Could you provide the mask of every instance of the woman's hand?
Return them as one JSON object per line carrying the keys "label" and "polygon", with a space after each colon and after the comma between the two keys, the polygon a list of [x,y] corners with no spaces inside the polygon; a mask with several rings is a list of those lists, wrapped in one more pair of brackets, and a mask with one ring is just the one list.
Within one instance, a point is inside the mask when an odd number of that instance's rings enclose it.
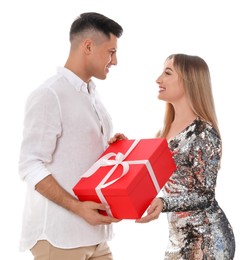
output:
{"label": "woman's hand", "polygon": [[161,199],[159,198],[154,198],[149,207],[147,211],[147,215],[141,218],[136,220],[135,222],[138,223],[147,223],[153,220],[158,219],[159,216],[163,208],[163,203]]}
{"label": "woman's hand", "polygon": [[124,134],[120,133],[117,133],[111,138],[110,139],[108,142],[108,144],[111,144],[119,140],[123,140],[128,139]]}

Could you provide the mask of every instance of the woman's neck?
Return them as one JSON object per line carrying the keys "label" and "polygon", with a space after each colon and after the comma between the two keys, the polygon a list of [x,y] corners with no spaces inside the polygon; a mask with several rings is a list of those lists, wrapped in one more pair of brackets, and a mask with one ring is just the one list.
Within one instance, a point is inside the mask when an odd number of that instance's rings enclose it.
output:
{"label": "woman's neck", "polygon": [[169,132],[167,136],[167,139],[173,138],[179,134],[181,132],[194,121],[197,117],[197,115],[191,111],[184,111],[184,113],[181,113],[179,114],[175,112],[175,116],[170,128]]}

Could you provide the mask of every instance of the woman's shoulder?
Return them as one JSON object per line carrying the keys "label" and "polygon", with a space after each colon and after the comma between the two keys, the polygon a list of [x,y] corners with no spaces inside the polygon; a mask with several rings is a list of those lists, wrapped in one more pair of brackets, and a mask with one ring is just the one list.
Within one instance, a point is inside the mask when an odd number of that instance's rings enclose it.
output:
{"label": "woman's shoulder", "polygon": [[218,132],[217,131],[210,122],[206,121],[202,119],[198,118],[195,122],[195,127],[194,131],[197,138],[204,139],[216,144],[216,143],[220,144],[221,142],[221,138]]}

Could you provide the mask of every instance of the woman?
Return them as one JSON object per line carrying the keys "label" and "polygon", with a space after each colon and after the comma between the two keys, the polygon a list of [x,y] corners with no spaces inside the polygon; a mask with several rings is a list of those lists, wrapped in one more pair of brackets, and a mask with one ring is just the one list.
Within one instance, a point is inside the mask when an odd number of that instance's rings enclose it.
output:
{"label": "woman", "polygon": [[162,198],[155,198],[148,209],[146,216],[136,221],[138,223],[145,223],[157,218],[161,212],[167,212],[169,231],[169,241],[164,260],[175,260],[179,259],[192,260],[229,260],[234,258],[235,246],[234,234],[227,218],[215,199],[215,191],[217,174],[220,167],[221,153],[221,139],[217,123],[211,87],[210,73],[206,62],[200,57],[181,54],[175,54],[168,57],[164,65],[163,71],[157,80],[159,87],[159,93],[158,98],[166,102],[166,111],[163,129],[156,136],[167,138],[170,149],[173,153],[177,168],[163,189],[164,194]]}

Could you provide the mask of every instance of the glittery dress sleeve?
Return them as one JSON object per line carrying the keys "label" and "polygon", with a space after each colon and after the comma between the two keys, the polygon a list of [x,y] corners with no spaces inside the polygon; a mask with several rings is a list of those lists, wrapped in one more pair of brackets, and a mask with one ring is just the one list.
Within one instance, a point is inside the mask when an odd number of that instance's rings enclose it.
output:
{"label": "glittery dress sleeve", "polygon": [[170,148],[174,154],[174,159],[177,165],[177,169],[172,176],[169,182],[166,184],[164,189],[167,211],[177,211],[175,212],[201,210],[209,207],[214,199],[217,174],[220,166],[221,146],[221,140],[217,133],[210,125],[200,121],[196,121],[188,127],[181,133],[176,138],[172,139],[169,143]]}

